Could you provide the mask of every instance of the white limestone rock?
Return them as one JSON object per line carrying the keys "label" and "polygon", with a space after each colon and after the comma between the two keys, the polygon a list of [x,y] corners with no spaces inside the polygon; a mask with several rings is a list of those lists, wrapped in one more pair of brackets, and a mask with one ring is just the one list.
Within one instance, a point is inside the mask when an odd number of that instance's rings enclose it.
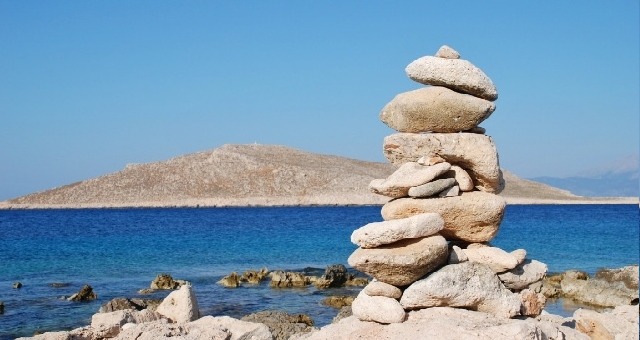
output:
{"label": "white limestone rock", "polygon": [[169,294],[156,309],[156,312],[166,317],[173,322],[178,323],[184,323],[195,320],[199,318],[199,307],[192,287],[188,284],[181,287],[181,288]]}
{"label": "white limestone rock", "polygon": [[499,317],[508,318],[519,315],[521,304],[520,297],[505,288],[493,271],[485,265],[473,262],[465,262],[445,266],[406,288],[400,301],[401,305],[406,309],[417,309],[441,306],[462,307],[492,314]]}
{"label": "white limestone rock", "polygon": [[460,133],[428,133],[424,134],[406,133],[397,133],[385,137],[383,149],[385,156],[392,164],[399,165],[409,162],[414,162],[423,157],[439,156],[451,164],[456,164],[468,172],[478,190],[493,193],[498,193],[504,188],[504,182],[499,165],[497,149],[491,137],[480,134],[462,132]]}
{"label": "white limestone rock", "polygon": [[495,111],[495,104],[490,101],[475,97],[471,95],[459,93],[442,86],[432,86],[398,94],[382,109],[379,116],[381,121],[391,128],[399,132],[409,132],[413,133],[426,132],[441,132],[448,133],[459,132],[472,129],[490,116]]}
{"label": "white limestone rock", "polygon": [[430,166],[421,165],[416,162],[408,162],[403,164],[392,174],[386,180],[381,180],[377,179],[372,181],[369,186],[370,190],[374,193],[395,198],[400,197],[406,197],[410,188],[429,182],[438,176],[450,169],[451,165],[448,163],[440,163]]}
{"label": "white limestone rock", "polygon": [[447,189],[446,189],[438,194],[438,197],[454,197],[459,196],[460,192],[459,186],[455,185],[451,187]]}
{"label": "white limestone rock", "polygon": [[465,93],[491,101],[495,101],[498,97],[497,89],[489,77],[480,69],[467,60],[461,59],[453,59],[430,56],[424,56],[410,63],[405,70],[408,77],[415,81],[426,85],[441,86],[447,87],[458,92]]}
{"label": "white limestone rock", "polygon": [[474,184],[472,179],[468,172],[462,168],[456,165],[452,165],[450,170],[441,176],[441,178],[454,178],[459,187],[461,191],[466,192],[474,190]]}
{"label": "white limestone rock", "polygon": [[363,248],[373,248],[381,245],[393,243],[404,239],[424,237],[436,234],[444,228],[444,221],[441,216],[435,213],[425,213],[406,218],[389,221],[376,222],[370,223],[354,231],[351,236],[351,242]]}
{"label": "white limestone rock", "polygon": [[455,245],[454,244],[450,250],[449,255],[448,264],[455,264],[464,262],[468,261],[468,257],[467,256],[461,248]]}
{"label": "white limestone rock", "polygon": [[457,51],[450,47],[446,45],[442,45],[436,53],[435,56],[440,58],[453,59],[459,59],[460,55]]}
{"label": "white limestone rock", "polygon": [[269,329],[265,324],[240,320],[226,316],[220,316],[216,317],[210,316],[206,316],[189,323],[187,328],[191,330],[196,328],[207,329],[223,329],[231,334],[230,340],[242,340],[246,339],[255,340],[272,340],[272,335]]}
{"label": "white limestone rock", "polygon": [[374,279],[362,290],[369,296],[382,296],[395,299],[399,299],[402,295],[402,291],[397,287]]}
{"label": "white limestone rock", "polygon": [[412,239],[405,239],[391,244],[369,249],[357,248],[348,259],[348,263],[354,268],[370,275],[380,281],[396,286],[405,286],[415,281],[436,268],[448,259],[448,250],[447,241],[441,236],[436,234],[428,237]]}
{"label": "white limestone rock", "polygon": [[400,323],[404,321],[406,315],[405,311],[397,300],[395,299],[383,296],[369,296],[362,290],[352,304],[352,314],[362,321],[371,321],[385,324],[396,323]]}
{"label": "white limestone rock", "polygon": [[468,249],[463,250],[467,256],[470,262],[475,262],[485,264],[496,273],[501,273],[515,268],[518,264],[517,258],[510,253],[496,247],[480,247],[482,248]]}
{"label": "white limestone rock", "polygon": [[638,305],[632,306],[618,306],[613,311],[602,313],[586,309],[579,309],[575,311],[573,316],[576,324],[576,329],[584,333],[593,339],[635,340],[639,339]]}
{"label": "white limestone rock", "polygon": [[442,179],[437,179],[432,181],[409,189],[408,194],[411,197],[430,197],[450,188],[455,184],[455,179],[451,178],[444,178]]}
{"label": "white limestone rock", "polygon": [[547,265],[541,262],[534,260],[526,260],[514,268],[508,271],[498,274],[498,276],[505,286],[510,289],[517,290],[521,290],[526,288],[533,283],[543,279],[547,272]]}

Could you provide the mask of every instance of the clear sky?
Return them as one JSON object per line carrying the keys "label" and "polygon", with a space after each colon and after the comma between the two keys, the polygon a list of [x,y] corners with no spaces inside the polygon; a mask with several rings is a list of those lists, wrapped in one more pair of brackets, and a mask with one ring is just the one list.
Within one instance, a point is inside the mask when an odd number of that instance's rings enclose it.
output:
{"label": "clear sky", "polygon": [[394,132],[377,119],[380,109],[397,94],[423,86],[407,79],[403,69],[414,59],[435,53],[443,43],[451,46],[490,76],[500,92],[495,113],[482,125],[498,144],[501,166],[523,177],[572,175],[639,152],[640,10],[638,0],[598,1],[96,1],[0,1],[0,200],[118,171],[128,163],[159,161],[183,154],[212,149],[226,143],[281,144],[308,151],[382,162],[382,138]]}

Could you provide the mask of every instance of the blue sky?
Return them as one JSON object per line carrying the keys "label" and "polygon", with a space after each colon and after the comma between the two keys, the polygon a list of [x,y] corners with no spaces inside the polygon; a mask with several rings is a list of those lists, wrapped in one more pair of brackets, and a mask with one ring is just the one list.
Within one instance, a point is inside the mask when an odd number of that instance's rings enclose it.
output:
{"label": "blue sky", "polygon": [[500,92],[495,113],[482,125],[497,143],[502,166],[523,177],[572,175],[639,153],[639,30],[639,2],[635,0],[605,1],[399,1],[231,1],[0,1],[0,200],[118,171],[128,163],[159,161],[183,154],[216,148],[225,143],[281,144],[313,152],[339,155],[363,160],[382,161],[382,138],[394,132],[377,119],[380,109],[397,94],[421,87],[403,74],[407,64],[423,55],[432,55],[443,44],[450,45],[490,76]]}

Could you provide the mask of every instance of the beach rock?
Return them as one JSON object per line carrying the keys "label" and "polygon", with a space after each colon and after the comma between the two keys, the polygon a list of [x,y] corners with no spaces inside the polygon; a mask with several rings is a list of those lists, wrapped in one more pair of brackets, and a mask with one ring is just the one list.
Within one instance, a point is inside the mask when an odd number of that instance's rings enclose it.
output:
{"label": "beach rock", "polygon": [[499,165],[497,150],[491,137],[479,134],[461,132],[463,133],[428,133],[424,134],[406,133],[397,133],[385,137],[383,149],[385,156],[392,164],[399,165],[409,162],[414,162],[424,156],[438,156],[444,158],[448,163],[455,164],[466,170],[474,180],[476,189],[491,193],[498,193],[505,187]]}
{"label": "beach rock", "polygon": [[150,283],[150,289],[157,290],[173,290],[179,288],[187,282],[183,280],[174,280],[171,275],[162,273],[157,275],[155,279]]}
{"label": "beach rock", "polygon": [[468,258],[464,251],[459,247],[455,245],[453,245],[449,251],[448,265],[449,264],[455,264],[464,262],[468,261]]}
{"label": "beach rock", "polygon": [[460,194],[460,190],[458,186],[456,185],[453,186],[453,187],[446,189],[438,194],[438,197],[455,197],[459,195]]}
{"label": "beach rock", "polygon": [[396,286],[405,286],[415,281],[436,268],[447,260],[448,254],[448,249],[446,240],[440,234],[427,237],[412,239],[406,239],[376,248],[367,249],[359,248],[348,258],[348,264],[362,272],[369,274],[378,280]]}
{"label": "beach rock", "polygon": [[91,301],[97,299],[97,294],[92,290],[94,289],[90,286],[85,284],[80,290],[79,292],[72,295],[72,296],[67,299],[70,301]]}
{"label": "beach rock", "polygon": [[457,51],[450,47],[446,45],[442,45],[436,53],[435,56],[440,58],[453,59],[459,59],[460,55]]}
{"label": "beach rock", "polygon": [[623,305],[637,304],[639,296],[637,289],[629,289],[621,282],[612,283],[602,280],[584,278],[580,277],[576,278],[572,276],[564,276],[560,284],[562,292],[562,296],[571,298],[577,301],[593,305],[605,307],[613,307]]}
{"label": "beach rock", "polygon": [[429,182],[438,176],[450,169],[450,163],[440,163],[430,166],[421,165],[416,162],[408,162],[403,164],[392,174],[385,180],[376,179],[370,182],[369,189],[374,193],[390,197],[406,197],[410,188],[416,186]]}
{"label": "beach rock", "polygon": [[281,311],[261,311],[261,312],[250,314],[240,319],[246,321],[261,323],[267,326],[272,335],[274,340],[285,340],[290,338],[293,334],[300,333],[307,333],[314,330],[314,322],[310,317],[304,314],[291,314]]}
{"label": "beach rock", "polygon": [[314,283],[315,286],[322,289],[329,288],[334,288],[343,286],[349,278],[349,275],[345,266],[341,264],[334,264],[327,267],[324,274]]}
{"label": "beach rock", "polygon": [[597,271],[594,278],[597,280],[605,281],[611,283],[617,282],[621,282],[626,288],[634,290],[638,290],[639,269],[639,265],[635,265],[614,269],[601,269]]}
{"label": "beach rock", "polygon": [[525,261],[527,253],[525,249],[517,249],[511,252],[511,254],[515,257],[518,263],[518,264],[522,264]]}
{"label": "beach rock", "polygon": [[481,70],[468,61],[461,59],[452,59],[429,56],[425,56],[410,63],[405,70],[408,77],[417,82],[427,85],[440,86],[444,86],[458,92],[465,93],[491,101],[497,100],[498,96],[497,89],[488,76]]}
{"label": "beach rock", "polygon": [[128,323],[133,323],[135,324],[149,322],[162,319],[162,315],[158,314],[158,313],[146,310],[141,311],[129,310],[118,310],[111,312],[93,314],[91,321],[91,328],[93,329],[93,333],[102,337],[114,337],[120,333],[122,326]]}
{"label": "beach rock", "polygon": [[363,248],[373,248],[381,245],[393,243],[403,239],[425,237],[438,233],[444,226],[444,221],[441,216],[435,213],[424,213],[405,218],[388,221],[376,222],[370,223],[354,231],[351,236],[351,242]]}
{"label": "beach rock", "polygon": [[[174,339],[208,339],[212,340],[251,339],[237,336],[233,337],[231,333],[225,329],[210,326],[208,322],[211,317],[207,316],[198,320],[184,324],[177,324],[167,323],[163,320],[138,324],[125,324],[122,328],[122,330],[118,336],[113,339],[118,340],[148,340],[165,339],[169,338]],[[256,340],[266,340],[271,338],[263,337],[261,338],[256,338]]]}
{"label": "beach rock", "polygon": [[545,307],[546,299],[544,295],[540,294],[528,289],[524,289],[519,293],[521,302],[520,314],[526,316],[535,317],[539,315]]}
{"label": "beach rock", "polygon": [[382,296],[395,299],[399,299],[402,295],[402,291],[397,287],[380,281],[374,280],[365,287],[363,291],[369,296]]}
{"label": "beach rock", "polygon": [[151,299],[131,299],[121,297],[123,298],[115,298],[101,306],[98,312],[101,313],[106,313],[121,310],[139,310],[148,309],[154,312],[157,307],[163,300]]}
{"label": "beach rock", "polygon": [[240,276],[235,272],[233,272],[228,275],[224,277],[216,283],[225,287],[230,288],[236,288],[240,286]]}
{"label": "beach rock", "polygon": [[441,86],[432,86],[398,94],[383,108],[380,114],[380,120],[395,131],[416,133],[423,132],[440,132],[449,133],[465,131],[477,126],[481,122],[488,118],[495,109],[495,104],[490,101],[457,92]]}
{"label": "beach rock", "polygon": [[156,312],[166,317],[173,322],[180,323],[184,323],[198,319],[199,315],[199,307],[193,290],[190,285],[186,284],[181,287],[177,290],[170,293],[157,308]]}
{"label": "beach rock", "polygon": [[515,290],[521,290],[526,288],[530,285],[535,282],[541,281],[544,277],[547,271],[547,265],[535,260],[526,260],[514,268],[498,275],[498,276],[505,286],[507,288]]}
{"label": "beach rock", "polygon": [[517,258],[511,254],[497,247],[480,247],[482,248],[468,249],[463,249],[469,260],[471,262],[481,263],[486,265],[496,273],[501,273],[515,268],[518,264]]}
{"label": "beach rock", "polygon": [[362,321],[370,321],[387,324],[394,323],[400,323],[404,321],[405,317],[405,311],[398,301],[392,298],[381,296],[369,296],[362,290],[352,304],[352,314]]}
{"label": "beach rock", "polygon": [[339,309],[346,306],[351,306],[355,298],[354,296],[330,296],[326,298],[324,298],[321,302],[321,304],[335,308]]}
{"label": "beach rock", "polygon": [[421,198],[422,197],[430,197],[441,192],[450,188],[455,184],[455,179],[451,178],[446,178],[442,179],[437,179],[432,181],[409,189],[408,194],[411,197]]}
{"label": "beach rock", "polygon": [[23,284],[20,282],[14,282],[12,286],[14,289],[18,289],[22,288]]}
{"label": "beach rock", "polygon": [[631,340],[639,339],[638,328],[638,305],[633,306],[621,306],[617,307],[611,312],[600,313],[586,309],[579,309],[574,312],[573,318],[575,319],[576,329],[588,335],[591,339],[598,340],[602,339]]}
{"label": "beach rock", "polygon": [[474,190],[474,184],[472,179],[468,172],[462,168],[456,165],[452,165],[450,170],[441,176],[441,178],[454,178],[459,187],[461,191],[466,192]]}
{"label": "beach rock", "polygon": [[385,221],[405,218],[424,213],[437,213],[444,219],[444,227],[440,233],[449,240],[461,240],[467,242],[487,242],[495,236],[502,220],[506,203],[502,197],[492,194],[475,191],[463,193],[459,196],[434,199],[401,198],[390,201],[384,205],[381,212]]}
{"label": "beach rock", "polygon": [[225,330],[231,334],[230,340],[272,340],[272,335],[267,325],[260,323],[240,320],[226,316],[220,316],[216,317],[210,316],[206,316],[188,324],[187,328],[193,329],[196,326],[202,329],[218,329]]}
{"label": "beach rock", "polygon": [[258,271],[252,270],[248,270],[243,273],[239,280],[239,281],[244,282],[246,282],[252,284],[258,284],[264,280],[268,275],[269,274],[269,270],[265,267]]}
{"label": "beach rock", "polygon": [[291,272],[278,271],[274,271],[270,273],[271,280],[270,283],[270,287],[275,288],[305,287],[310,284],[310,278],[301,273]]}
{"label": "beach rock", "polygon": [[406,309],[426,308],[439,306],[462,307],[488,313],[505,318],[510,318],[520,313],[521,302],[519,296],[506,289],[495,274],[488,266],[473,262],[464,262],[459,264],[448,265],[409,286],[403,293],[400,303]]}

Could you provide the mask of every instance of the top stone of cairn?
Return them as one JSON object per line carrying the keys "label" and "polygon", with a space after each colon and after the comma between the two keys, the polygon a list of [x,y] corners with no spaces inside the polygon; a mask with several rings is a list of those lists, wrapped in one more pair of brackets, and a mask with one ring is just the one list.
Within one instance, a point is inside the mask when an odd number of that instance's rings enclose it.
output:
{"label": "top stone of cairn", "polygon": [[442,46],[435,56],[424,56],[410,63],[405,70],[409,78],[415,81],[426,85],[443,86],[459,92],[468,94],[492,101],[496,100],[498,97],[497,89],[488,76],[481,70],[468,61],[463,59],[459,59],[459,54],[454,50],[447,46]]}

